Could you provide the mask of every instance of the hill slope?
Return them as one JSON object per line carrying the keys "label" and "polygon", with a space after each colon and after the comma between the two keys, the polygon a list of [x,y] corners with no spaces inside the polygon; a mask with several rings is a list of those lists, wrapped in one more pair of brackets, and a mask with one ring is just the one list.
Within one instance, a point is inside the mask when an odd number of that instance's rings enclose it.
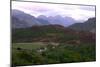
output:
{"label": "hill slope", "polygon": [[88,31],[92,32],[90,31],[95,32],[96,26],[96,18],[89,18],[88,20],[83,23],[76,23],[68,27],[69,28],[70,28],[77,31]]}
{"label": "hill slope", "polygon": [[30,15],[18,10],[12,10],[12,24],[13,26],[11,27],[16,28],[21,28],[30,27],[36,25],[48,25],[50,23],[47,21],[42,19],[38,19],[33,16]]}

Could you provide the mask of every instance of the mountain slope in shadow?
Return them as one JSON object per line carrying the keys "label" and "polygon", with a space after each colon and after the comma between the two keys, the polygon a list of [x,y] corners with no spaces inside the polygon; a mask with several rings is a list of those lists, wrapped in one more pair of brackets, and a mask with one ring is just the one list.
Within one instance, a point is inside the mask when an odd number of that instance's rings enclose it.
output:
{"label": "mountain slope in shadow", "polygon": [[86,21],[83,23],[76,23],[68,27],[68,28],[78,31],[86,31],[95,32],[96,26],[96,18],[94,17],[95,18],[90,18]]}

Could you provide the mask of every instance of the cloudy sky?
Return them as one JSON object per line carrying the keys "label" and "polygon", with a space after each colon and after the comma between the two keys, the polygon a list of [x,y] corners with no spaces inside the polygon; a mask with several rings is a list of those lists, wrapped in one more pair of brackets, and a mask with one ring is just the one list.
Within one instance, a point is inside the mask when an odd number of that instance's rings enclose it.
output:
{"label": "cloudy sky", "polygon": [[95,17],[95,6],[90,6],[76,5],[71,5],[59,4],[55,4],[41,3],[27,2],[17,2],[13,1],[12,4],[12,9],[17,9],[25,12],[26,13],[30,14],[37,17],[37,16],[42,15],[44,15],[48,17],[49,16],[53,16],[60,15],[64,17],[67,16],[74,18],[76,20],[81,21],[79,20],[84,20],[84,21],[91,17]]}

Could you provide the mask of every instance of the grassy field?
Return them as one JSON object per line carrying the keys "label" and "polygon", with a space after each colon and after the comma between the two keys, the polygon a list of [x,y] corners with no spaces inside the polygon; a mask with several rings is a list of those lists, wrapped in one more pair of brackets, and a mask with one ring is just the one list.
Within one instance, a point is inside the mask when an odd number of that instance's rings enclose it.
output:
{"label": "grassy field", "polygon": [[[42,42],[35,42],[31,43],[13,43],[12,46],[13,50],[12,48],[12,65],[16,66],[25,65],[31,65],[46,64],[51,64],[60,63],[64,63],[79,62],[94,61],[95,61],[95,44],[91,43],[83,44],[69,44],[61,43],[57,46],[55,46],[50,43],[47,44]],[[43,51],[40,51],[41,50]]]}
{"label": "grassy field", "polygon": [[33,43],[14,43],[12,44],[12,48],[19,48],[32,50],[30,49],[36,49],[44,46],[47,45],[41,42],[35,42]]}

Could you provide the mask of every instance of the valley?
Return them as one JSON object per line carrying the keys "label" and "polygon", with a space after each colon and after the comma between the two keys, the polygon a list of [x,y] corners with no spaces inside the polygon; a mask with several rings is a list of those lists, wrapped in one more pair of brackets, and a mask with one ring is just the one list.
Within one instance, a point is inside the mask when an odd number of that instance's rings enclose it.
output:
{"label": "valley", "polygon": [[52,64],[63,63],[84,62],[95,61],[96,59],[96,18],[94,17],[90,18],[82,23],[76,23],[78,22],[71,17],[63,17],[59,15],[51,17],[52,16],[47,17],[43,15],[37,16],[39,17],[32,16],[28,14],[18,10],[12,10],[12,23],[11,21],[12,26],[11,31],[12,31],[11,35],[12,39],[12,66],[18,66],[33,65]]}
{"label": "valley", "polygon": [[[47,64],[64,63],[80,62],[91,61],[95,61],[95,33],[80,31],[75,31],[71,29],[64,28],[63,26],[57,25],[48,25],[44,26],[35,26],[28,28],[12,29],[13,30],[12,33],[12,51],[13,49],[12,53],[13,57],[12,59],[13,63],[13,66],[17,66],[30,65],[34,65]],[[21,61],[18,61],[19,60]]]}

